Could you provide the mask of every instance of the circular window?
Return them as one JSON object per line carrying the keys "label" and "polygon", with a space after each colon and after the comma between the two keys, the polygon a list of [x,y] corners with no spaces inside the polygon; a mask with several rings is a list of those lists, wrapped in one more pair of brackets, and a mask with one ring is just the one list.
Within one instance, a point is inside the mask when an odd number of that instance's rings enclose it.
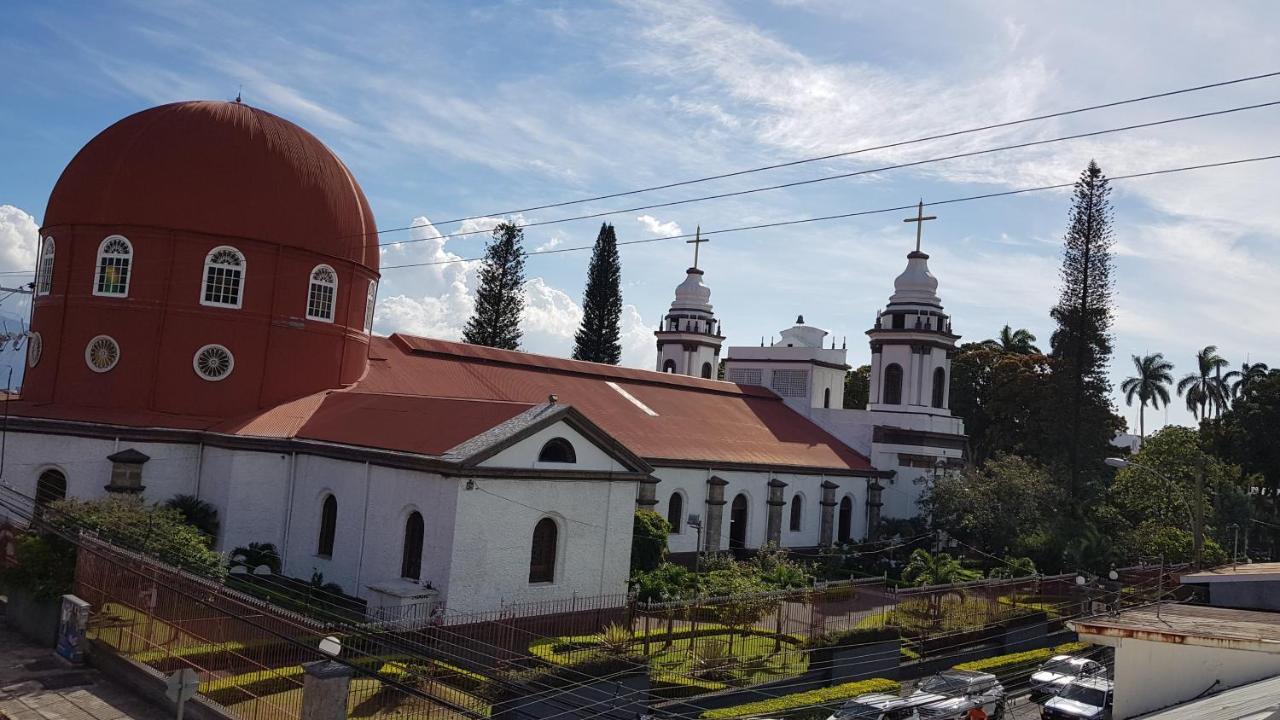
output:
{"label": "circular window", "polygon": [[219,381],[230,375],[234,366],[234,358],[231,352],[223,346],[215,344],[210,344],[199,349],[193,359],[193,366],[196,373],[204,379],[211,381]]}
{"label": "circular window", "polygon": [[42,352],[42,335],[38,332],[32,332],[28,338],[27,357],[28,366],[33,368],[37,365],[41,358]]}
{"label": "circular window", "polygon": [[85,354],[86,362],[90,369],[100,373],[109,371],[116,366],[120,357],[120,348],[114,339],[105,335],[100,335],[93,338],[86,347]]}

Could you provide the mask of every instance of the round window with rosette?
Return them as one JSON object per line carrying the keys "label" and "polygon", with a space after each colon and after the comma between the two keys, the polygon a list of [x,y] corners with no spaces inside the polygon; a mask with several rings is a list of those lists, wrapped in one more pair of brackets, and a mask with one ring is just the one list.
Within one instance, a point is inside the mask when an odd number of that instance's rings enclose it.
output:
{"label": "round window with rosette", "polygon": [[220,381],[230,375],[234,366],[234,358],[231,352],[223,346],[215,344],[210,344],[199,349],[193,358],[193,366],[196,373],[202,378],[209,381]]}
{"label": "round window with rosette", "polygon": [[90,340],[85,351],[86,364],[95,372],[101,373],[109,371],[116,366],[120,358],[120,349],[116,341],[109,336],[99,335]]}
{"label": "round window with rosette", "polygon": [[42,335],[38,332],[32,332],[28,338],[27,355],[27,360],[28,366],[34,368],[40,361],[42,354]]}

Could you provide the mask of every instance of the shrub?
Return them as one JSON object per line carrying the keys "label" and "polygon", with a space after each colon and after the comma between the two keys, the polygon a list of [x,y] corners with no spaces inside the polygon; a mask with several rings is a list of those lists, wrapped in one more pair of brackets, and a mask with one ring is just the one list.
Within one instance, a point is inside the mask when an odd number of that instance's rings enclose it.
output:
{"label": "shrub", "polygon": [[26,591],[37,599],[46,600],[56,599],[62,595],[71,592],[75,573],[75,549],[73,545],[53,536],[43,536],[28,532],[18,536],[15,541],[16,564],[9,566],[0,565],[0,584],[7,588]]}
{"label": "shrub", "polygon": [[1054,655],[1076,653],[1090,646],[1086,643],[1074,642],[1053,647],[1008,654],[957,664],[954,669],[998,674],[1022,666],[1033,667],[1047,660]]}
{"label": "shrub", "polygon": [[175,510],[180,514],[185,522],[191,525],[201,532],[211,544],[216,540],[220,526],[218,511],[215,506],[192,495],[186,494],[178,494],[166,501],[164,507]]}
{"label": "shrub", "polygon": [[[895,694],[900,692],[900,684],[892,680],[875,678],[804,692],[785,695],[767,700],[757,701],[736,706],[706,711],[700,717],[706,720],[725,720],[744,717],[772,717],[781,716],[796,720],[807,720],[812,717],[825,718],[834,706],[846,700],[868,693],[886,693]],[[816,708],[811,706],[820,706],[825,709]]]}
{"label": "shrub", "polygon": [[899,639],[899,632],[897,628],[883,626],[866,628],[858,627],[841,631],[820,634],[809,639],[806,644],[812,648],[826,648],[887,641]]}
{"label": "shrub", "polygon": [[662,563],[667,553],[667,540],[672,528],[667,520],[657,513],[649,510],[637,510],[634,515],[631,557],[631,572],[644,571],[652,571]]}
{"label": "shrub", "polygon": [[627,652],[630,645],[633,640],[633,633],[628,629],[614,622],[605,627],[600,637],[600,645],[606,652],[617,655]]}
{"label": "shrub", "polygon": [[137,496],[115,496],[94,500],[67,499],[51,503],[46,518],[53,525],[72,534],[81,529],[96,531],[103,539],[157,558],[167,563],[203,576],[220,579],[227,575],[221,554],[209,549],[206,537],[197,529],[187,523],[180,512],[171,508],[148,506]]}

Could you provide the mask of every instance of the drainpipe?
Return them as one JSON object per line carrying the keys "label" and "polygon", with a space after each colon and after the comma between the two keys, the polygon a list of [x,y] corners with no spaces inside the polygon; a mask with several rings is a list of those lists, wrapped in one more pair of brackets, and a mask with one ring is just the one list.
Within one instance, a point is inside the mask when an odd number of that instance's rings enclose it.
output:
{"label": "drainpipe", "polygon": [[287,567],[288,551],[290,546],[291,520],[295,494],[297,457],[296,451],[290,453],[288,460],[288,477],[287,498],[284,519],[284,530],[281,551],[281,564],[282,570]]}
{"label": "drainpipe", "polygon": [[609,528],[610,514],[612,506],[612,497],[614,481],[611,476],[608,483],[608,489],[606,499],[604,533],[604,537],[602,543],[602,560],[599,574],[598,595],[604,595],[604,578],[605,568],[607,564],[607,551],[609,539]]}
{"label": "drainpipe", "polygon": [[360,596],[360,586],[362,575],[364,555],[367,531],[371,474],[371,465],[367,460],[365,463],[365,487],[364,508],[357,568],[356,567],[355,585],[352,595]]}

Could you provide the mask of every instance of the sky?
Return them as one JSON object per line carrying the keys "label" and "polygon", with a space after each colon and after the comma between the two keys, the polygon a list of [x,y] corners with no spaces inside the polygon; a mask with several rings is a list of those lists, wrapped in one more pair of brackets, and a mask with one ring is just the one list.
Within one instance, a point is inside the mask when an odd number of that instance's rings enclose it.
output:
{"label": "sky", "polygon": [[[729,172],[1280,70],[1279,7],[1272,3],[959,2],[914,4],[828,0],[625,2],[352,3],[13,2],[0,25],[0,271],[32,269],[38,229],[50,190],[74,153],[104,127],[131,113],[172,100],[235,98],[295,121],[325,141],[349,165],[371,202],[380,228],[385,241],[413,241],[385,247],[375,329],[456,339],[472,306],[484,233],[447,238],[442,235],[489,228],[501,218],[539,222],[846,173],[1000,146],[1280,100],[1280,77],[634,196],[520,213],[513,210]],[[1180,376],[1193,369],[1195,350],[1213,343],[1234,367],[1247,360],[1280,365],[1280,331],[1276,333],[1280,160],[1114,183],[1116,295],[1114,383],[1132,373],[1132,354],[1163,352]],[[613,223],[621,241],[900,206],[1073,181],[1092,158],[1111,176],[1277,153],[1279,107],[1267,108],[738,196],[528,228],[524,241],[530,251],[590,247],[603,219]],[[901,211],[713,236],[700,261],[729,345],[756,345],[792,324],[797,314],[848,343],[850,365],[869,362],[866,335],[915,241]],[[1032,331],[1047,350],[1070,194],[1064,189],[937,206],[923,238],[944,304],[965,341],[994,337],[1005,323]],[[692,259],[689,244],[669,240],[623,246],[623,364],[651,368],[655,357],[653,331]],[[523,349],[567,357],[579,319],[588,250],[530,256]],[[1177,397],[1169,410],[1148,411],[1147,428],[1192,420]],[[27,315],[22,297],[0,301],[6,328]],[[1116,391],[1116,407],[1135,428],[1137,415]],[[10,347],[0,348],[0,360],[21,367]],[[391,270],[386,266],[459,261]]]}

